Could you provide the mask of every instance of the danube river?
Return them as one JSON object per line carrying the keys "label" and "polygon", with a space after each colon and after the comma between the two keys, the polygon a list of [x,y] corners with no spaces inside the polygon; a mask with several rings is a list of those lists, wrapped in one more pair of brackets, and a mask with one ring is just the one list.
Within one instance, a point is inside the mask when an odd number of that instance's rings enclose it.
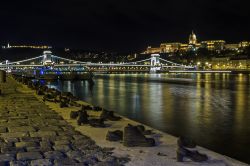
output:
{"label": "danube river", "polygon": [[193,138],[199,145],[240,160],[250,163],[250,75],[238,74],[144,74],[111,74],[109,75],[96,75],[94,79],[95,83],[93,87],[88,87],[88,82],[80,81],[71,82],[69,81],[49,83],[51,86],[64,91],[69,91],[84,100],[89,102],[117,112],[122,115],[176,136],[184,135]]}

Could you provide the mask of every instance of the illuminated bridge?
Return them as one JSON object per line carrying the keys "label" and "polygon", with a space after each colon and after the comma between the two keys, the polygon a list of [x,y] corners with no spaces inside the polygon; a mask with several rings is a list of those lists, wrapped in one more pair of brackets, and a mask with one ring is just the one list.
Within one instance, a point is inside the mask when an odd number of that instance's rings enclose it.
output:
{"label": "illuminated bridge", "polygon": [[43,55],[38,56],[33,58],[22,60],[14,62],[6,61],[0,63],[0,69],[2,69],[10,72],[16,70],[27,70],[40,68],[45,66],[49,66],[54,69],[61,71],[72,71],[85,70],[93,72],[162,72],[166,72],[170,70],[185,70],[194,69],[194,67],[175,63],[161,58],[159,54],[152,54],[150,58],[138,61],[126,63],[95,63],[79,61],[74,60],[61,57],[54,55],[49,51],[44,51]]}

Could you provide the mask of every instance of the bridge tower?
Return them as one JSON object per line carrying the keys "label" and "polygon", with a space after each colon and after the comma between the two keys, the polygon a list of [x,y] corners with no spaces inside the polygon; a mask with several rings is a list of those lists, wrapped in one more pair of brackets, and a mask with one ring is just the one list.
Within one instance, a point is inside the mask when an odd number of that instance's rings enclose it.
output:
{"label": "bridge tower", "polygon": [[52,52],[50,51],[44,51],[43,54],[43,60],[42,61],[43,65],[51,65],[53,63],[52,58]]}
{"label": "bridge tower", "polygon": [[161,70],[161,65],[159,60],[160,56],[160,54],[151,54],[151,63],[150,72],[156,72]]}

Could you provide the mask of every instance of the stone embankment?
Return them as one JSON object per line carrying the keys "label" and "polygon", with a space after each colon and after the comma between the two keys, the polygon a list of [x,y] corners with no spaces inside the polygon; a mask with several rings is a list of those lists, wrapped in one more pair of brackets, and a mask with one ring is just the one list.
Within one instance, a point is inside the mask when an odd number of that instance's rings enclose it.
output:
{"label": "stone embankment", "polygon": [[89,137],[84,135],[78,131],[77,131],[69,124],[57,113],[49,108],[41,101],[36,98],[33,91],[26,89],[20,85],[14,80],[10,78],[7,83],[1,84],[2,90],[0,97],[0,165],[22,166],[23,165],[59,165],[57,166],[67,165],[123,165],[128,159],[119,158],[112,156],[111,148],[102,148],[96,145],[94,141]]}

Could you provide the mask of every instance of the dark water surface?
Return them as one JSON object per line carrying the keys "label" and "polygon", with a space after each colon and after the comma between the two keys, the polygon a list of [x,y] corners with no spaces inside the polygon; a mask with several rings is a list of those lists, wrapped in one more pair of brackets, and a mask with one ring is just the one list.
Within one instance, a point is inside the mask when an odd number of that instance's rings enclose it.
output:
{"label": "dark water surface", "polygon": [[88,87],[88,82],[80,81],[71,82],[69,81],[49,83],[50,85],[64,91],[69,91],[84,100],[111,110],[117,111],[120,114],[158,129],[176,136],[186,135],[194,139],[200,145],[215,151],[246,162],[250,163],[250,75],[246,74],[175,74],[113,74],[111,75],[96,75],[94,80],[95,84],[93,88]]}

